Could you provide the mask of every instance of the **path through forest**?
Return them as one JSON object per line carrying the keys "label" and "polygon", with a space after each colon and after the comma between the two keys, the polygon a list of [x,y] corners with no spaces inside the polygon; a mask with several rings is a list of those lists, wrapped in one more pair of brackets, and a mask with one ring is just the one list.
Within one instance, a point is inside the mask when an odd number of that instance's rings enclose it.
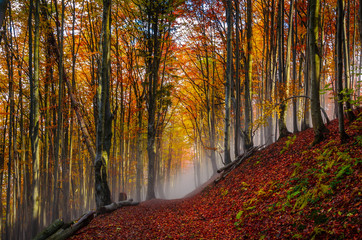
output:
{"label": "path through forest", "polygon": [[309,239],[313,238],[324,239],[359,239],[362,221],[360,213],[362,212],[361,195],[362,116],[361,112],[358,119],[351,123],[346,122],[349,139],[346,143],[340,144],[338,136],[338,121],[334,120],[327,126],[330,131],[325,141],[313,147],[309,146],[313,138],[313,130],[311,129],[286,137],[258,152],[244,162],[224,179],[216,184],[212,181],[200,192],[196,191],[183,199],[171,200],[156,199],[144,202],[137,206],[127,207],[94,218],[90,224],[75,234],[71,239],[75,240],[82,239],[253,239],[267,238],[286,239],[296,238]]}

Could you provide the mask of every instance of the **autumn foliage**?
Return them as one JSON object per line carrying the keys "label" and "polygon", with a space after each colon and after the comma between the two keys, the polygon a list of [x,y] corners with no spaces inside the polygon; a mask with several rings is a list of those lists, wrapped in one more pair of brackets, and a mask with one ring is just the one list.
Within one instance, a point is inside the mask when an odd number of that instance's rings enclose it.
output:
{"label": "autumn foliage", "polygon": [[122,208],[112,213],[97,217],[86,227],[70,239],[208,239],[299,239],[358,239],[361,231],[361,195],[362,113],[360,112],[357,121],[350,123],[346,121],[346,130],[350,138],[345,144],[340,144],[338,138],[338,123],[335,119],[327,126],[330,131],[326,140],[311,148],[310,143],[313,138],[313,130],[311,129],[286,137],[258,152],[243,163],[222,181],[216,184],[212,183],[205,188],[201,193],[183,199],[171,200],[154,200],[143,202],[139,206]]}

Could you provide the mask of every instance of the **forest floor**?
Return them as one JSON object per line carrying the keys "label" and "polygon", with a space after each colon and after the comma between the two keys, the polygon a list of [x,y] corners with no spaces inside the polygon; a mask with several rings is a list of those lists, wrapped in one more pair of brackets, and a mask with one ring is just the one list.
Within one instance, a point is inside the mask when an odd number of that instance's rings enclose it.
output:
{"label": "forest floor", "polygon": [[360,239],[362,218],[361,192],[362,132],[362,112],[356,112],[358,119],[350,123],[346,121],[346,131],[350,138],[346,143],[341,144],[339,140],[337,119],[333,121],[327,126],[330,131],[324,141],[313,147],[309,146],[314,137],[313,128],[284,138],[256,153],[234,170],[221,182],[208,184],[199,194],[175,200],[164,200],[156,199],[143,202],[136,206],[122,208],[110,213],[98,216],[87,226],[76,233],[71,239],[230,239]]}

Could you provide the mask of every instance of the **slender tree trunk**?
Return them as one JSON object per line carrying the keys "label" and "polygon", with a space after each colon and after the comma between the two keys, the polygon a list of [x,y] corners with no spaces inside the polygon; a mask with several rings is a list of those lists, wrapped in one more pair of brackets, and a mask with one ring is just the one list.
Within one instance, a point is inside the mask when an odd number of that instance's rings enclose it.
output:
{"label": "slender tree trunk", "polygon": [[58,103],[58,107],[57,132],[55,144],[55,155],[54,160],[55,160],[53,172],[54,179],[53,188],[54,192],[53,203],[53,209],[54,219],[59,218],[59,203],[60,187],[61,181],[58,180],[59,174],[58,168],[59,164],[59,159],[62,158],[62,154],[64,154],[64,149],[63,145],[65,144],[63,136],[63,91],[64,83],[63,85],[64,76],[64,72],[63,70],[64,66],[63,61],[64,63],[64,53],[63,49],[64,45],[64,10],[65,6],[64,4],[64,0],[62,0],[61,28],[58,32],[59,52],[59,61],[58,65],[59,73],[59,80]]}
{"label": "slender tree trunk", "polygon": [[[215,145],[216,139],[216,131],[215,127],[216,123],[215,110],[215,77],[216,65],[215,61],[213,61],[212,66],[212,81],[211,100],[211,118],[210,122],[211,130],[210,142],[210,146],[212,149],[210,155],[211,161],[214,171],[217,170],[216,157],[216,143]],[[213,54],[215,54],[214,51]]]}
{"label": "slender tree trunk", "polygon": [[308,28],[309,40],[309,46],[311,74],[311,110],[313,127],[315,135],[314,138],[313,145],[321,142],[324,138],[324,134],[327,130],[323,122],[320,109],[320,100],[319,96],[320,84],[320,64],[321,58],[320,54],[320,49],[318,45],[319,28],[320,8],[320,0],[312,0],[309,2],[310,20]]}
{"label": "slender tree trunk", "polygon": [[[298,24],[297,19],[298,13],[296,7],[295,12],[295,18],[294,23],[295,29],[292,33],[293,53],[293,82],[292,80],[293,88],[293,96],[297,95],[297,59],[296,61],[297,55],[297,50],[296,50],[298,42]],[[297,116],[298,100],[294,98],[292,103],[293,105],[293,131],[294,133],[298,132],[298,121]],[[295,6],[297,6],[297,0],[295,2]]]}
{"label": "slender tree trunk", "polygon": [[252,104],[250,91],[252,83],[252,63],[253,59],[252,39],[252,0],[247,0],[247,47],[245,69],[245,79],[244,83],[245,93],[245,119],[244,140],[244,144],[246,150],[250,149],[253,145],[252,132],[252,119],[253,113]]}
{"label": "slender tree trunk", "polygon": [[[287,47],[287,59],[285,67],[284,54],[284,0],[279,0],[278,19],[278,29],[279,33],[278,38],[279,39],[278,43],[279,49],[278,53],[279,61],[279,73],[278,90],[279,100],[282,101],[286,98],[287,85],[290,78],[290,58],[291,38],[292,28],[293,30],[292,22],[293,2],[291,2],[290,14],[289,29]],[[280,104],[280,110],[278,122],[279,126],[279,138],[284,137],[289,134],[286,126],[285,119],[285,114],[288,107],[284,104]]]}
{"label": "slender tree trunk", "polygon": [[[284,83],[287,88],[284,90],[288,92],[288,88],[287,86],[291,85],[290,81],[291,63],[291,52],[293,36],[293,19],[294,5],[294,1],[292,0],[290,2],[289,22],[289,26],[287,42],[286,64],[285,68]],[[286,126],[285,121],[285,114],[279,119],[283,119],[283,123],[282,126],[284,127],[280,127],[280,137],[287,135],[289,133]],[[284,98],[287,97],[286,94]],[[280,123],[279,126],[281,126],[282,125]],[[293,76],[294,78],[294,73]]]}
{"label": "slender tree trunk", "polygon": [[235,33],[236,37],[235,39],[236,43],[235,56],[236,65],[235,63],[235,80],[236,98],[235,123],[234,144],[235,157],[241,155],[241,138],[240,140],[241,132],[241,96],[240,75],[240,45],[239,24],[240,13],[239,6],[239,0],[235,0],[236,15],[235,18],[236,18],[235,23]]}
{"label": "slender tree trunk", "polygon": [[[13,144],[15,144],[13,137],[14,125],[14,118],[15,112],[14,103],[13,72],[13,57],[8,48],[6,48],[6,59],[7,67],[9,82],[9,90],[10,112],[9,124],[8,157],[9,155],[8,162],[8,175],[6,195],[6,205],[5,228],[5,239],[10,239],[12,233],[10,227],[11,223],[10,200],[11,194],[12,166],[14,161],[14,157]],[[10,21],[10,28],[9,37],[5,36],[5,42],[11,46],[12,46],[12,27]],[[14,192],[14,186],[13,189]]]}
{"label": "slender tree trunk", "polygon": [[34,78],[31,78],[31,117],[32,121],[31,126],[31,146],[32,150],[33,170],[33,191],[32,202],[33,206],[32,215],[32,236],[36,235],[39,227],[40,209],[40,180],[39,176],[40,168],[40,144],[39,139],[40,119],[40,112],[39,105],[40,101],[39,84],[39,50],[40,34],[39,29],[40,25],[39,16],[39,0],[35,0],[35,15],[34,55]]}
{"label": "slender tree trunk", "polygon": [[[350,65],[350,60],[349,55],[350,57],[349,50],[349,19],[348,17],[347,27],[348,31],[347,33],[346,26],[346,19],[347,18],[343,17],[343,43],[344,67],[345,79],[344,86],[346,90],[347,90],[351,89],[350,80],[351,82]],[[349,93],[345,93],[348,100],[345,102],[346,106],[347,116],[348,120],[353,121],[356,117],[353,113],[352,107],[351,104],[351,97]],[[349,8],[346,9],[349,11]]]}
{"label": "slender tree trunk", "polygon": [[98,96],[98,113],[97,136],[97,146],[95,164],[95,196],[97,209],[103,206],[111,203],[111,199],[110,192],[107,181],[107,170],[106,170],[109,158],[112,134],[111,130],[112,124],[112,116],[110,112],[110,102],[109,97],[111,66],[110,52],[111,30],[110,26],[111,20],[111,0],[103,0],[102,40],[102,52],[101,79],[97,90]]}
{"label": "slender tree trunk", "polygon": [[[142,116],[143,111],[141,111],[141,106],[138,106],[138,122],[137,137],[137,141],[136,146],[137,144],[136,155],[136,159],[137,163],[136,168],[136,199],[139,201],[141,201],[141,186],[142,188],[141,181],[141,172],[143,171],[142,156],[142,145],[141,147],[142,141]],[[136,100],[139,101],[141,100]]]}
{"label": "slender tree trunk", "polygon": [[224,163],[227,164],[231,162],[230,149],[230,117],[231,95],[232,73],[232,5],[231,0],[226,0],[226,8],[227,30],[227,60],[225,88],[225,119],[224,142]]}
{"label": "slender tree trunk", "polygon": [[348,136],[345,131],[344,125],[343,102],[343,67],[343,21],[344,17],[343,4],[343,0],[338,0],[337,5],[337,38],[336,45],[337,57],[336,55],[337,63],[337,77],[338,105],[338,113],[339,129],[340,139],[342,143],[344,143],[348,137]]}
{"label": "slender tree trunk", "polygon": [[[306,40],[305,49],[304,78],[304,95],[309,96],[311,96],[310,84],[311,78],[310,54],[309,49],[309,45],[311,40],[310,38],[310,34],[307,34],[306,37],[305,42]],[[305,130],[310,127],[310,110],[309,102],[305,98],[304,105],[304,114],[301,125],[301,131]],[[309,26],[311,20],[310,18],[310,14],[309,7],[308,5],[307,18],[307,26]]]}
{"label": "slender tree trunk", "polygon": [[6,14],[7,5],[9,1],[10,0],[0,0],[0,44],[2,39],[2,33],[3,35],[2,29],[4,22],[4,21]]}

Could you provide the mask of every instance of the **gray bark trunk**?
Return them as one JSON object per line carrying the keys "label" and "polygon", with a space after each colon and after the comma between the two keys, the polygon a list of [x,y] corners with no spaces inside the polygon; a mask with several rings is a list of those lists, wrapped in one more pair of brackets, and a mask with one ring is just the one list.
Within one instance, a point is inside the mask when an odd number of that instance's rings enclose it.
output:
{"label": "gray bark trunk", "polygon": [[101,48],[102,52],[101,77],[97,91],[98,97],[98,118],[96,144],[95,174],[95,197],[97,210],[98,209],[103,206],[111,203],[111,197],[107,179],[107,168],[110,152],[112,134],[111,130],[112,124],[112,116],[110,112],[109,87],[110,83],[111,64],[110,57],[110,40],[111,35],[110,31],[111,11],[111,0],[103,0],[103,9],[102,41]]}
{"label": "gray bark trunk", "polygon": [[252,83],[252,63],[253,59],[252,52],[252,4],[251,0],[247,0],[247,50],[246,54],[247,54],[245,66],[245,80],[244,84],[245,90],[245,119],[244,140],[244,144],[245,150],[249,149],[253,146],[252,131],[252,118],[253,114],[252,105],[250,90]]}
{"label": "gray bark trunk", "polygon": [[343,32],[343,20],[344,16],[343,5],[343,0],[338,0],[337,5],[337,33],[336,50],[337,54],[336,58],[337,62],[337,81],[338,105],[337,103],[338,109],[338,115],[339,129],[340,139],[343,144],[348,137],[348,136],[345,131],[344,125],[343,102],[343,94],[342,92],[344,88],[343,87]]}
{"label": "gray bark trunk", "polygon": [[227,64],[226,70],[225,93],[225,119],[224,142],[224,160],[225,164],[229,164],[231,162],[230,149],[230,119],[231,95],[232,73],[232,44],[231,40],[232,36],[232,5],[231,0],[226,0],[226,8],[227,30]]}
{"label": "gray bark trunk", "polygon": [[39,0],[36,0],[35,5],[35,19],[34,52],[34,79],[31,78],[31,117],[32,121],[31,126],[31,146],[32,150],[33,170],[33,189],[32,202],[33,206],[32,211],[32,236],[35,236],[38,230],[39,225],[40,205],[40,180],[39,176],[40,168],[40,145],[39,141],[40,115],[39,102],[40,104],[39,81],[39,44],[40,40],[39,23],[40,25],[39,16]]}
{"label": "gray bark trunk", "polygon": [[320,85],[320,64],[321,58],[320,54],[320,49],[318,45],[319,25],[320,0],[313,0],[309,2],[310,19],[308,28],[309,40],[309,47],[311,74],[311,110],[313,127],[315,135],[314,138],[313,145],[318,143],[324,139],[324,135],[323,133],[327,130],[323,122],[320,110],[320,99],[319,95]]}

